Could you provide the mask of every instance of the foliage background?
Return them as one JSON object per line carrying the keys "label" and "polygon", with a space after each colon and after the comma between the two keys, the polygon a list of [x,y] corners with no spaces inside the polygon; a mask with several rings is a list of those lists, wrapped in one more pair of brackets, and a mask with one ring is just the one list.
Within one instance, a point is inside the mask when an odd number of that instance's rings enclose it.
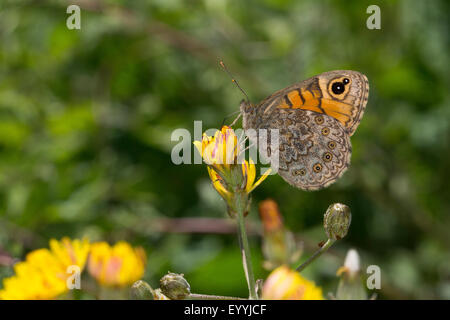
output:
{"label": "foliage background", "polygon": [[[242,97],[219,67],[217,61],[223,58],[255,103],[279,89],[318,73],[335,69],[354,69],[367,74],[371,87],[367,111],[352,141],[353,146],[352,165],[343,178],[326,190],[310,193],[294,189],[277,176],[271,176],[255,191],[250,219],[258,228],[257,203],[270,196],[279,203],[287,226],[305,241],[305,259],[325,237],[321,226],[323,214],[330,203],[341,202],[351,206],[353,218],[349,235],[304,273],[327,291],[336,290],[337,280],[335,273],[349,248],[358,248],[364,265],[377,264],[382,272],[381,299],[450,299],[449,212],[450,208],[449,87],[448,1],[342,1],[239,0],[51,1],[19,1],[1,1],[0,8],[0,253],[0,278],[11,275],[10,257],[22,259],[28,251],[46,246],[50,238],[87,236],[93,240],[126,240],[146,248],[149,264],[144,278],[156,287],[159,278],[168,271],[185,273],[194,292],[244,296],[247,292],[237,240],[219,220],[194,223],[179,218],[226,218],[223,203],[211,188],[204,165],[174,165],[171,161],[171,132],[178,127],[193,131],[193,120],[203,120],[203,129],[219,127],[226,116],[237,110]],[[372,3],[381,7],[382,30],[368,30],[366,9]],[[81,30],[67,30],[67,4],[81,5]],[[266,278],[267,272],[261,268],[260,237],[251,236],[253,258],[258,278]],[[191,227],[213,229],[218,222],[217,232],[189,232]]]}

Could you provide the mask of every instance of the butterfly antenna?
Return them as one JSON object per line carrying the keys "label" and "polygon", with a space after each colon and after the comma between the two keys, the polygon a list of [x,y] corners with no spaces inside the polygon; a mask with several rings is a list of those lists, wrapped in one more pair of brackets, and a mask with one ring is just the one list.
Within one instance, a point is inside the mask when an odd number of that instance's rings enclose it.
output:
{"label": "butterfly antenna", "polygon": [[245,91],[241,88],[237,81],[233,76],[226,66],[222,60],[219,63],[224,70],[230,77],[232,81],[243,94],[246,98],[247,102],[250,103],[250,100],[248,96]]}

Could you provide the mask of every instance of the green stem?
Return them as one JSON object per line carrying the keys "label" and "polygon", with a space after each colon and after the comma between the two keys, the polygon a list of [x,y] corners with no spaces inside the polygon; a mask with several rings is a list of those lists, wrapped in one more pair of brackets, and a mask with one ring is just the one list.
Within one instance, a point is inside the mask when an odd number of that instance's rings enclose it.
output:
{"label": "green stem", "polygon": [[328,239],[326,243],[318,250],[305,262],[295,269],[299,272],[303,271],[307,266],[315,260],[322,254],[328,250],[336,241],[337,240]]}
{"label": "green stem", "polygon": [[[245,205],[246,201],[237,195],[237,205],[236,205],[238,229],[238,235],[239,243],[242,255],[243,263],[244,270],[249,290],[249,299],[253,300],[258,299],[256,291],[256,287],[255,282],[251,259],[250,249],[246,232],[244,215]],[[249,197],[246,194],[245,197]]]}
{"label": "green stem", "polygon": [[246,299],[237,297],[225,296],[212,295],[200,294],[191,293],[186,299],[187,300],[248,300]]}

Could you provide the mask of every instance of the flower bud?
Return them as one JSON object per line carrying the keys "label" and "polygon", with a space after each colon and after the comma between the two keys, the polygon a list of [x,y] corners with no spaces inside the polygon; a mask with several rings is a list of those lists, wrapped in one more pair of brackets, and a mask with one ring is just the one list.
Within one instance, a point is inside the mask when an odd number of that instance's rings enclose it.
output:
{"label": "flower bud", "polygon": [[282,216],[277,204],[274,200],[268,199],[261,202],[259,206],[259,212],[264,229],[263,238],[262,249],[265,260],[263,266],[267,269],[271,270],[277,267],[285,264],[288,265],[298,260],[301,254],[301,247],[298,246],[292,233],[284,226]]}
{"label": "flower bud", "polygon": [[170,299],[175,300],[180,300],[184,299],[190,295],[190,286],[188,282],[184,279],[183,274],[169,273],[160,279],[160,288],[162,293]]}
{"label": "flower bud", "polygon": [[259,212],[264,229],[265,233],[275,232],[280,230],[284,228],[283,220],[280,211],[276,202],[272,199],[268,199],[263,201],[259,204]]}
{"label": "flower bud", "polygon": [[154,290],[154,300],[170,300],[169,298],[162,293],[160,288]]}
{"label": "flower bud", "polygon": [[339,300],[367,300],[367,294],[362,282],[360,268],[360,259],[358,254],[356,250],[352,249],[348,251],[346,256],[344,265],[338,269],[337,274],[340,278],[336,294],[336,298]]}
{"label": "flower bud", "polygon": [[154,294],[152,289],[149,284],[144,281],[140,280],[138,280],[133,284],[131,288],[130,295],[132,300],[154,300]]}
{"label": "flower bud", "polygon": [[339,240],[345,237],[347,233],[351,223],[351,215],[350,208],[344,204],[336,203],[329,206],[324,216],[324,225],[325,231],[329,239],[335,240]]}

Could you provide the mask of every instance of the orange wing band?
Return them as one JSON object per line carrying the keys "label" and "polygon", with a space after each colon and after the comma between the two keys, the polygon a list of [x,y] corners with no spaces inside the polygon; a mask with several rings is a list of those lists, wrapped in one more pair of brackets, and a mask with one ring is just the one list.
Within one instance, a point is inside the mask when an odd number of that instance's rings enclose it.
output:
{"label": "orange wing band", "polygon": [[298,89],[299,90],[293,90],[287,93],[282,99],[278,108],[287,108],[308,110],[320,113],[324,113],[336,119],[347,129],[352,118],[352,112],[353,106],[349,104],[329,99],[320,99],[320,92],[314,92],[315,90],[311,91]]}

